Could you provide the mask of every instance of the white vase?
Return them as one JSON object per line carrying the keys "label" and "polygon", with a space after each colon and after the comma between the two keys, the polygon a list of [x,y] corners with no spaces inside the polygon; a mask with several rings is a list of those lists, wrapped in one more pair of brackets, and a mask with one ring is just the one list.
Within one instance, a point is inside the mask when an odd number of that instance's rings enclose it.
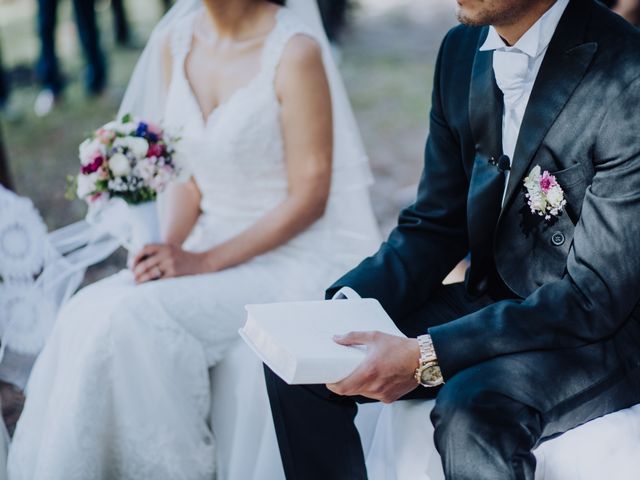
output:
{"label": "white vase", "polygon": [[154,201],[135,205],[127,205],[127,219],[129,235],[124,244],[130,254],[135,255],[145,246],[149,244],[161,243],[161,235],[157,207],[157,203]]}

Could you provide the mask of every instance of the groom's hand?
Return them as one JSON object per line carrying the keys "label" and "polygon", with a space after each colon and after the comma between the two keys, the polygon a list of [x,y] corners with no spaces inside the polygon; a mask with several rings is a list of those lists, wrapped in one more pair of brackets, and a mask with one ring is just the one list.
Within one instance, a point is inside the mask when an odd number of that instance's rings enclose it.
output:
{"label": "groom's hand", "polygon": [[417,385],[413,375],[419,365],[420,353],[419,345],[417,339],[411,339],[375,332],[353,332],[342,336],[333,337],[336,343],[347,346],[360,345],[366,345],[368,352],[365,361],[347,378],[338,383],[327,385],[330,390],[340,395],[347,396],[363,396],[386,403],[393,402],[415,389]]}

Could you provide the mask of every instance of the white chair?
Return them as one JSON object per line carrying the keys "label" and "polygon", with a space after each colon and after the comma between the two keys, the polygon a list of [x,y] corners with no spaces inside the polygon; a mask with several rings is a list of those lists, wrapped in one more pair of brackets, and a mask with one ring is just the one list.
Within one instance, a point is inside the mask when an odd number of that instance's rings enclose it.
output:
{"label": "white chair", "polygon": [[[640,473],[640,405],[601,417],[544,443],[534,452],[537,459],[536,480],[638,480]],[[383,406],[377,405],[365,405],[363,409],[378,409],[378,418],[374,436],[367,460],[370,480],[444,480],[439,456],[433,446],[433,429],[429,417],[434,401],[406,401]]]}
{"label": "white chair", "polygon": [[[87,267],[103,260],[119,247],[119,243],[106,232],[91,227],[85,222],[79,222],[48,234],[44,222],[30,200],[20,197],[0,186],[0,289],[0,379],[24,389],[32,366],[55,320],[57,310],[80,285]],[[0,480],[6,480],[6,460],[9,441],[9,436],[0,415]]]}

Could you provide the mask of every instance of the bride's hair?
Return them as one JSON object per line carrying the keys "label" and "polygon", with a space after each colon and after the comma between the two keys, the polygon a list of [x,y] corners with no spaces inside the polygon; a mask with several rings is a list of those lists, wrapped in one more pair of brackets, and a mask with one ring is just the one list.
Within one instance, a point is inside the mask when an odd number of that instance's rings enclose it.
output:
{"label": "bride's hair", "polygon": [[278,5],[284,6],[286,4],[286,0],[268,0],[269,2],[274,3]]}

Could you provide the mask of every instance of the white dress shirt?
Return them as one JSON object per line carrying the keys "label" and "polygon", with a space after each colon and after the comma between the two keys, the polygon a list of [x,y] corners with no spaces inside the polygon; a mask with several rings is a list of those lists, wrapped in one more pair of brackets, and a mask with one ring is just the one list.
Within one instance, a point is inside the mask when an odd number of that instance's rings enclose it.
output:
{"label": "white dress shirt", "polygon": [[[537,76],[547,50],[559,22],[570,0],[559,0],[512,46],[508,46],[492,25],[485,41],[479,51],[494,51],[493,62],[493,68],[497,84],[503,94],[504,108],[502,127],[502,139],[503,153],[513,161],[517,142],[526,108]],[[507,172],[505,183],[505,195],[509,177],[509,172]]]}

